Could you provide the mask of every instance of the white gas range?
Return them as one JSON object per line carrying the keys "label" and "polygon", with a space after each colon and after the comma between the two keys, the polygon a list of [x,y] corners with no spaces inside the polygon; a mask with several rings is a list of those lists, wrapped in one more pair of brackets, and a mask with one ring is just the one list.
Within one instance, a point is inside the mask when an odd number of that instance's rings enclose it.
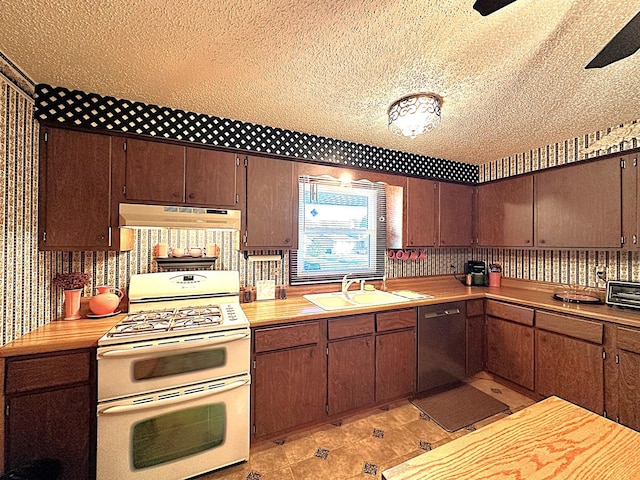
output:
{"label": "white gas range", "polygon": [[[194,271],[190,272],[162,272],[132,276],[129,288],[130,313],[98,341],[98,443],[97,466],[98,479],[187,478],[247,459],[249,454],[249,393],[250,333],[249,322],[239,304],[239,272],[221,271]],[[127,445],[128,455],[121,455],[123,445]]]}

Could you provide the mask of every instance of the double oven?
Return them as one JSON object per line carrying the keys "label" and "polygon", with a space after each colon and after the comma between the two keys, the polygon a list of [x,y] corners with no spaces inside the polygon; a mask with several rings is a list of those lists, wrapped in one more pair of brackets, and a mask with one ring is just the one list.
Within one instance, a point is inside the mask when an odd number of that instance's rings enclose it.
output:
{"label": "double oven", "polygon": [[250,330],[248,320],[239,305],[239,272],[219,271],[194,271],[190,272],[162,272],[132,276],[129,288],[129,315],[109,331],[98,341],[97,479],[175,479],[191,477],[249,459]]}

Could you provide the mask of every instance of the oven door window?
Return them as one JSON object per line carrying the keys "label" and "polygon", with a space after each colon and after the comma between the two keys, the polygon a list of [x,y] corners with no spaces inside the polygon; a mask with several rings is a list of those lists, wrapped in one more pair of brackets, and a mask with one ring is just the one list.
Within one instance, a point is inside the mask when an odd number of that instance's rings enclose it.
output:
{"label": "oven door window", "polygon": [[139,422],[132,427],[132,466],[137,470],[183,458],[214,448],[224,443],[227,429],[227,415],[225,403],[215,403],[176,411],[164,414]]}
{"label": "oven door window", "polygon": [[217,349],[204,350],[178,354],[173,354],[136,361],[133,365],[133,376],[135,380],[142,380],[176,375],[213,368],[218,368],[224,366],[227,361],[227,352],[226,348],[215,348]]}

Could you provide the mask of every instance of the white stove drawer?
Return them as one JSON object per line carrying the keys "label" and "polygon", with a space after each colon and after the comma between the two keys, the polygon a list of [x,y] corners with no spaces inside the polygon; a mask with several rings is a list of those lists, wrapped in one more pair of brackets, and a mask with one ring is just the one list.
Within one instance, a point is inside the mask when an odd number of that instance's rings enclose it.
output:
{"label": "white stove drawer", "polygon": [[98,381],[98,400],[102,401],[205,381],[214,378],[221,378],[249,372],[250,362],[250,328],[211,333],[191,335],[101,347],[97,349]]}

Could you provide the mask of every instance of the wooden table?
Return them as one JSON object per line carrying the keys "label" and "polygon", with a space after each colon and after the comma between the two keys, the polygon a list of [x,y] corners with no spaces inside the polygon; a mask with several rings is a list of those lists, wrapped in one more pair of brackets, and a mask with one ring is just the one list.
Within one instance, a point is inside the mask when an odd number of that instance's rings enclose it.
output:
{"label": "wooden table", "polygon": [[623,480],[640,479],[640,433],[618,424],[556,397],[550,397],[523,410],[383,472],[383,479],[390,480],[425,479],[431,480],[454,479],[520,479]]}

